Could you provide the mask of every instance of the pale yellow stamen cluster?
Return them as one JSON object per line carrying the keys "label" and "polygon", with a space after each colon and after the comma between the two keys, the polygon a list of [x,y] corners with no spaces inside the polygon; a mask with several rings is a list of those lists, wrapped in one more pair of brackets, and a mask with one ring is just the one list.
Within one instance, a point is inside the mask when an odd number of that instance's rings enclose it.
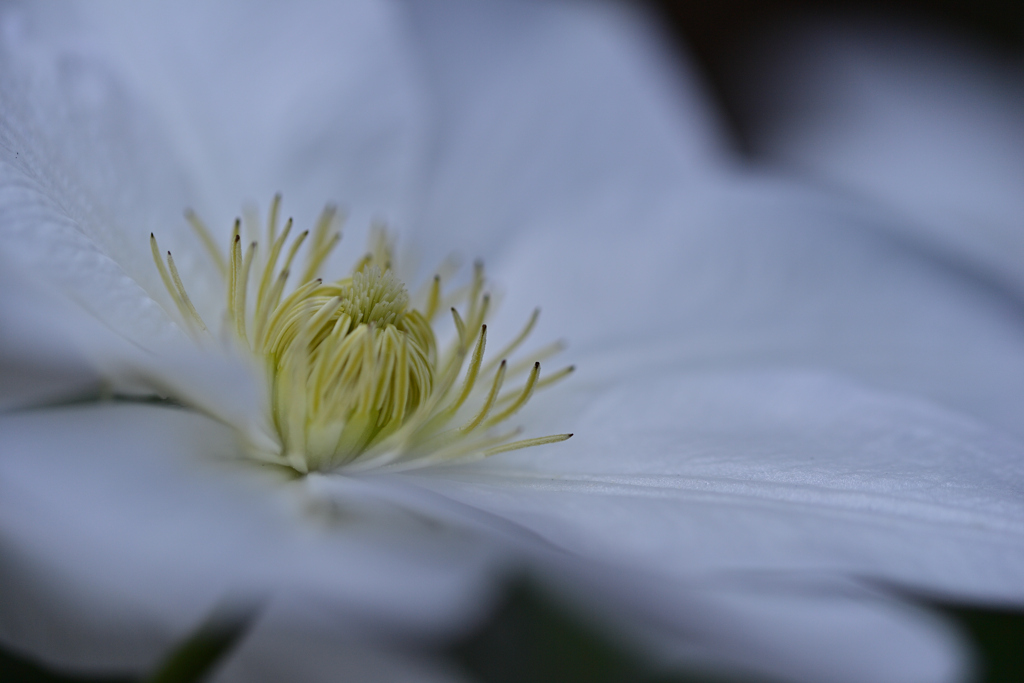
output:
{"label": "pale yellow stamen cluster", "polygon": [[[344,467],[350,470],[414,467],[566,440],[570,433],[516,441],[519,429],[495,433],[493,429],[513,416],[537,390],[572,373],[572,366],[540,380],[540,360],[561,349],[559,343],[539,350],[530,361],[509,366],[505,359],[525,341],[537,321],[537,310],[524,328],[491,362],[484,363],[489,302],[482,265],[477,264],[469,287],[447,298],[442,291],[442,278],[436,275],[425,291],[419,308],[411,306],[409,294],[392,269],[393,250],[384,230],[377,231],[370,250],[347,277],[327,283],[316,275],[339,239],[334,208],[325,209],[314,229],[293,237],[290,218],[278,235],[279,195],[271,206],[265,230],[266,255],[261,254],[256,240],[242,247],[242,222],[236,220],[226,259],[205,225],[191,211],[185,215],[227,282],[225,329],[235,345],[252,354],[265,369],[268,387],[268,419],[281,447],[276,453],[258,453],[258,457],[303,472]],[[151,234],[152,254],[165,286],[190,332],[199,339],[211,338],[209,330],[189,298],[170,252],[163,258]],[[432,325],[445,307],[450,311],[457,335],[448,349],[439,352]],[[307,241],[306,262],[296,287],[285,293],[297,253]],[[522,385],[503,393],[504,383],[526,374]]]}

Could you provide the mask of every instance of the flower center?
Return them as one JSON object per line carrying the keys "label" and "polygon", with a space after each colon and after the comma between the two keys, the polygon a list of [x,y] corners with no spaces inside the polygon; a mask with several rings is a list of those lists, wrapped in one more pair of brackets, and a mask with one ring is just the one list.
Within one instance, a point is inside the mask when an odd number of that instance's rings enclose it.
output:
{"label": "flower center", "polygon": [[[226,258],[203,223],[190,211],[185,215],[224,277],[227,303],[221,339],[253,356],[264,373],[267,390],[267,431],[273,433],[278,449],[269,453],[263,448],[249,447],[254,456],[304,473],[311,470],[418,467],[566,440],[571,433],[514,441],[519,429],[497,433],[492,429],[512,417],[538,390],[572,373],[571,366],[541,380],[539,360],[561,349],[558,343],[535,352],[532,362],[509,365],[505,358],[519,348],[535,325],[537,310],[523,329],[492,361],[484,364],[489,303],[482,264],[477,263],[470,286],[445,297],[440,273],[414,298],[393,271],[393,247],[383,229],[375,231],[369,251],[346,277],[326,283],[317,273],[341,237],[333,207],[326,208],[314,229],[293,237],[290,218],[278,235],[279,195],[273,201],[261,240],[255,238],[242,253],[242,220],[236,220]],[[163,259],[154,236],[150,238],[155,264],[187,330],[202,344],[214,338],[188,296],[170,252]],[[439,352],[433,324],[447,306],[455,327],[455,338],[445,351]],[[307,241],[306,264],[296,286],[286,293],[296,255]],[[505,382],[523,374],[526,378],[514,389],[502,392]],[[261,241],[268,246],[263,254],[258,247]]]}
{"label": "flower center", "polygon": [[435,340],[431,327],[418,311],[407,309],[409,295],[391,271],[382,271],[375,265],[336,283],[316,286],[305,295],[286,302],[270,327],[263,349],[273,381],[272,394],[274,422],[294,460],[301,451],[316,461],[336,461],[360,453],[377,440],[401,427],[406,415],[414,413],[430,395],[434,381]]}

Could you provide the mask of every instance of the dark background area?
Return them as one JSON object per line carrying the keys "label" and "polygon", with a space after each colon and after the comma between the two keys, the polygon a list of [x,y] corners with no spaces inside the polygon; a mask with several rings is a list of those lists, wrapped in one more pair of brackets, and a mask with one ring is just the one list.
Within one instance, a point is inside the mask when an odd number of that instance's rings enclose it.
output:
{"label": "dark background area", "polygon": [[696,63],[710,91],[717,100],[722,118],[732,130],[740,152],[755,158],[757,150],[753,140],[754,121],[758,115],[745,97],[756,47],[763,40],[798,22],[813,21],[841,21],[866,17],[924,26],[957,36],[1018,60],[1024,58],[1024,0],[843,0],[828,2],[808,0],[644,0],[662,21],[689,61]]}

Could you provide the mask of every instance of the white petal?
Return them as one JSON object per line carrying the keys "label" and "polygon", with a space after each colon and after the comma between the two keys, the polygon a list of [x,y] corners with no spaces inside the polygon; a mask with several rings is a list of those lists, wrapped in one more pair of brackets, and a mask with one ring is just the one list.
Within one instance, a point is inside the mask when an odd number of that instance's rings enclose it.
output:
{"label": "white petal", "polygon": [[107,64],[79,51],[47,40],[45,27],[22,5],[13,5],[0,10],[0,224],[0,251],[10,260],[52,283],[73,301],[134,343],[145,344],[170,334],[170,321],[151,296],[162,291],[149,251],[149,233],[164,225],[179,225],[188,190],[172,150],[144,106],[125,89]]}
{"label": "white petal", "polygon": [[[78,324],[77,332],[82,335],[87,324],[93,321],[86,316],[74,316],[78,311],[59,296],[41,286],[37,279],[28,276],[0,255],[0,411],[75,397],[95,390],[101,383],[96,369],[83,352],[82,346],[73,341],[75,326],[64,324],[71,320]],[[101,332],[98,336],[110,339]],[[91,331],[100,332],[94,326]]]}
{"label": "white petal", "polygon": [[184,2],[127,6],[122,3],[87,3],[81,8],[89,27],[91,48],[109,55],[132,85],[159,106],[166,124],[175,131],[203,185],[205,205],[194,208],[209,211],[208,221],[226,232],[242,201],[255,201],[264,207],[277,190],[284,194],[286,211],[306,228],[326,202],[341,202],[354,212],[353,225],[362,227],[371,212],[394,218],[405,208],[422,150],[422,105],[401,15],[391,3],[372,0],[339,3],[293,2],[262,3],[258,11],[244,4]]}
{"label": "white petal", "polygon": [[325,618],[335,636],[355,642],[385,636],[403,638],[434,637],[487,605],[488,571],[498,555],[491,546],[469,532],[447,529],[397,512],[384,519],[364,514],[358,507],[308,508],[315,498],[283,485],[239,476],[235,465],[222,470],[215,458],[232,456],[236,450],[228,430],[184,410],[112,405],[0,417],[0,543],[3,547],[0,639],[54,664],[97,670],[146,668],[201,621],[219,602],[234,598],[268,600],[279,628],[286,628],[290,618],[306,624]]}
{"label": "white petal", "polygon": [[1022,64],[952,37],[907,27],[893,28],[864,23],[839,26],[815,26],[777,36],[754,58],[758,65],[749,76],[760,118],[755,124],[755,143],[773,161],[791,166],[901,211],[908,219],[900,226],[913,235],[980,269],[1024,292],[1020,264],[1024,258],[1024,135],[1024,96]]}
{"label": "white petal", "polygon": [[662,38],[645,16],[626,7],[605,3],[531,2],[410,2],[436,118],[430,161],[423,174],[427,192],[416,227],[423,241],[442,235],[453,241],[439,252],[457,247],[472,255],[496,252],[510,233],[536,218],[607,193],[653,198],[663,192],[684,192],[692,181],[721,167],[728,157],[723,139],[695,76],[664,47]]}
{"label": "white petal", "polygon": [[131,338],[108,327],[101,316],[69,299],[59,284],[24,269],[0,253],[0,378],[0,410],[76,399],[97,393],[149,395],[155,392],[173,397],[222,421],[251,432],[258,427],[264,401],[257,372],[248,363],[217,350],[197,347],[169,327],[167,340],[144,337],[149,348],[140,348]]}
{"label": "white petal", "polygon": [[732,642],[726,660],[745,664],[755,671],[784,680],[813,682],[822,681],[874,682],[961,681],[970,679],[970,658],[953,633],[934,618],[854,587],[839,591],[834,586],[801,576],[800,587],[767,581],[763,584],[723,590],[719,596],[713,588],[707,592],[719,600],[716,610],[725,617],[698,619],[724,643]]}
{"label": "white petal", "polygon": [[554,600],[599,629],[645,647],[653,655],[649,661],[671,668],[721,670],[730,674],[751,673],[760,679],[815,683],[824,680],[855,683],[861,681],[962,681],[970,660],[953,630],[933,615],[842,576],[813,575],[809,573],[721,573],[689,580],[668,580],[643,568],[624,569],[630,558],[615,556],[616,569],[610,569],[590,555],[560,552],[546,558],[544,581],[556,591]]}
{"label": "white petal", "polygon": [[835,377],[783,373],[694,373],[652,374],[591,394],[591,402],[571,427],[577,434],[567,443],[497,456],[481,464],[401,476],[404,480],[499,515],[574,555],[630,568],[608,593],[661,597],[667,618],[689,612],[670,600],[671,592],[641,578],[647,572],[718,598],[735,609],[708,606],[688,629],[738,648],[747,638],[759,644],[753,663],[779,662],[779,672],[796,680],[821,680],[832,666],[854,680],[955,680],[961,664],[943,637],[897,607],[844,597],[834,586],[835,577],[845,576],[920,593],[929,592],[971,600],[1024,603],[1019,578],[1024,570],[1024,508],[1020,494],[1024,479],[1020,442],[920,400],[872,391]]}
{"label": "white petal", "polygon": [[[1005,430],[1024,435],[1024,333],[1015,298],[974,273],[892,235],[899,220],[776,180],[755,178],[705,185],[698,196],[643,205],[615,198],[598,200],[518,232],[494,270],[494,278],[507,288],[502,318],[490,326],[500,347],[499,335],[511,336],[536,304],[544,311],[533,338],[539,343],[562,336],[572,345],[564,357],[580,366],[579,381],[675,367],[792,367],[840,372],[879,387],[922,396],[969,413]],[[557,360],[543,366],[555,370]]]}
{"label": "white petal", "polygon": [[163,249],[173,250],[188,290],[203,317],[219,323],[222,286],[181,214],[191,206],[227,241],[229,226],[245,201],[267,202],[276,190],[285,192],[285,209],[302,227],[309,226],[326,201],[350,202],[356,234],[366,229],[370,212],[398,216],[412,194],[408,185],[420,154],[420,109],[396,13],[383,4],[371,1],[330,6],[282,4],[279,10],[259,12],[202,4],[135,7],[89,3],[67,18],[64,8],[5,7],[0,78],[4,104],[0,111],[0,208],[3,212],[3,249],[20,261],[47,274],[75,300],[136,343],[146,344],[167,334],[168,320],[161,309],[174,310],[151,260],[148,233],[155,232]]}
{"label": "white petal", "polygon": [[569,442],[491,458],[480,465],[419,475],[418,483],[509,518],[560,546],[585,555],[635,563],[679,578],[717,572],[834,572],[962,596],[1024,602],[1019,576],[1024,572],[1024,469],[1020,442],[916,398],[874,391],[834,376],[781,372],[751,373],[650,373],[600,391],[569,428],[577,433]]}

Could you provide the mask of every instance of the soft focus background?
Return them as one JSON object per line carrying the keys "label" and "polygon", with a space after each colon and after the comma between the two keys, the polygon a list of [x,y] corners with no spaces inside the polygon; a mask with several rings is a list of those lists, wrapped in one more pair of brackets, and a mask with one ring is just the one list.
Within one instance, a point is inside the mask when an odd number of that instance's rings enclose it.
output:
{"label": "soft focus background", "polygon": [[782,78],[767,78],[763,68],[780,65],[772,62],[786,56],[785,34],[816,24],[843,25],[869,22],[944,34],[957,41],[969,43],[1009,63],[1024,61],[1024,3],[1008,0],[829,0],[649,0],[648,4],[672,34],[678,47],[702,68],[707,85],[719,104],[719,113],[730,126],[738,150],[753,162],[773,161],[763,137],[777,121],[780,106],[799,106],[788,99],[793,93]]}

